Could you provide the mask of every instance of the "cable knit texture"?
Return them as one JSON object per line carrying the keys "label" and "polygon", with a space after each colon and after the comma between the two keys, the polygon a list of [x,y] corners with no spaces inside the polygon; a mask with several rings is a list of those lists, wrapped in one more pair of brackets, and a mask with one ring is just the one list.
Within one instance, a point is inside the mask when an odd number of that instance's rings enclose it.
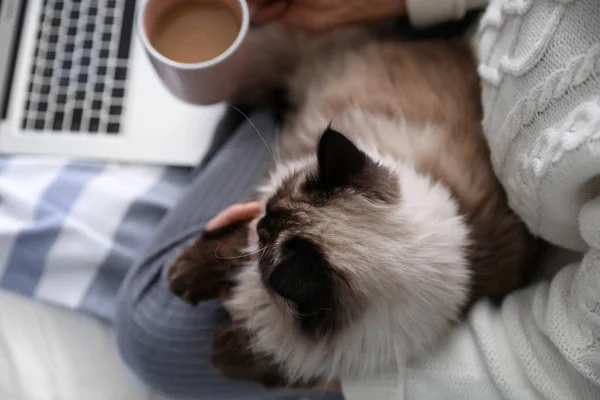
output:
{"label": "cable knit texture", "polygon": [[512,399],[517,400],[540,399],[571,400],[600,399],[600,0],[493,0],[482,19],[476,40],[482,81],[485,131],[490,146],[494,169],[505,188],[511,205],[532,231],[561,248],[578,251],[573,258],[562,249],[548,255],[548,267],[558,267],[559,272],[553,277],[509,296],[499,309],[484,301],[476,305],[469,315],[466,323],[456,329],[446,343],[425,359],[410,363],[402,373],[375,381],[343,383],[346,400],[383,399]]}

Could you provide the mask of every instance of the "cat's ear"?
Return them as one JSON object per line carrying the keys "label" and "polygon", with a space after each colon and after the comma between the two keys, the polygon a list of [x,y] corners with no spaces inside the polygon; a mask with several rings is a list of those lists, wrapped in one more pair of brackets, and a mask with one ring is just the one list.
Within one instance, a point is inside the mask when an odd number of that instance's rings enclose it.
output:
{"label": "cat's ear", "polygon": [[318,145],[317,154],[318,170],[315,178],[307,180],[307,189],[315,189],[327,193],[339,188],[353,188],[372,198],[390,203],[396,203],[399,199],[399,192],[398,181],[390,170],[378,164],[359,148],[347,137],[329,126],[322,135]]}
{"label": "cat's ear", "polygon": [[320,139],[317,152],[318,168],[318,177],[321,186],[325,189],[331,189],[348,186],[354,181],[359,178],[364,170],[374,164],[372,160],[349,139],[344,135],[329,126],[324,132]]}
{"label": "cat's ear", "polygon": [[331,311],[333,302],[334,290],[333,284],[332,269],[318,245],[307,239],[297,237],[289,240],[282,245],[281,261],[274,266],[268,278],[268,285],[279,296],[294,303],[301,317],[301,322],[307,329],[318,323],[323,311]]}

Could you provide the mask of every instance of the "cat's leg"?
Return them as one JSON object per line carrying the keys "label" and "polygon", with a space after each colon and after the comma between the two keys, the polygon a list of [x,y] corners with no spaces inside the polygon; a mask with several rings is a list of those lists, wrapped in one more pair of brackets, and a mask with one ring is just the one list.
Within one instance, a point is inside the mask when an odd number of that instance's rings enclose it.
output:
{"label": "cat's leg", "polygon": [[[236,321],[235,310],[229,309],[233,323],[215,333],[209,346],[209,360],[214,369],[222,375],[233,380],[255,382],[269,388],[286,387],[302,387],[295,385],[291,385],[279,371],[278,366],[267,358],[258,356],[251,351],[250,332],[243,328],[240,320]],[[228,286],[219,293],[219,299],[226,305],[233,295],[232,286]],[[303,386],[307,388],[311,386]]]}
{"label": "cat's leg", "polygon": [[[209,350],[209,360],[214,369],[224,376],[234,380],[255,382],[269,388],[312,388],[319,382],[313,381],[301,383],[289,381],[281,372],[279,366],[267,357],[255,354],[252,350],[250,332],[244,328],[243,320],[237,319],[235,309],[228,308],[234,322],[214,334]],[[233,294],[231,290],[224,289],[219,296],[221,301],[225,304],[230,300]]]}
{"label": "cat's leg", "polygon": [[278,371],[277,366],[269,362],[269,360],[256,356],[250,349],[250,338],[248,334],[244,329],[232,325],[217,332],[214,336],[210,348],[209,355],[212,366],[221,374],[231,379],[245,381],[253,381],[261,384],[267,387],[284,387],[288,386],[286,380]]}
{"label": "cat's leg", "polygon": [[231,284],[231,278],[234,272],[245,262],[250,259],[239,251],[247,246],[248,236],[248,223],[241,222],[210,232],[206,232],[191,245],[183,250],[168,269],[168,282],[170,290],[176,295],[190,304],[195,305],[202,301],[217,298],[221,292]]}

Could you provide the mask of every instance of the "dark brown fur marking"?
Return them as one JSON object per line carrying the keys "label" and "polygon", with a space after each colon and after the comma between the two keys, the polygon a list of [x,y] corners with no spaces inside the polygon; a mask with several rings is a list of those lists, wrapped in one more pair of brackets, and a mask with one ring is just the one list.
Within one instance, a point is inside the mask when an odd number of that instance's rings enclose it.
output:
{"label": "dark brown fur marking", "polygon": [[249,259],[241,256],[239,250],[247,245],[248,223],[230,226],[208,234],[204,234],[182,252],[168,269],[168,281],[170,290],[183,300],[193,305],[203,301],[217,298],[226,287],[231,284],[231,277],[234,271]]}
{"label": "dark brown fur marking", "polygon": [[278,368],[266,359],[260,358],[248,351],[250,338],[244,329],[231,326],[219,331],[215,334],[211,343],[209,356],[211,364],[219,373],[231,379],[238,380],[252,381],[260,383],[266,387],[279,387],[288,386],[288,382],[277,372]]}

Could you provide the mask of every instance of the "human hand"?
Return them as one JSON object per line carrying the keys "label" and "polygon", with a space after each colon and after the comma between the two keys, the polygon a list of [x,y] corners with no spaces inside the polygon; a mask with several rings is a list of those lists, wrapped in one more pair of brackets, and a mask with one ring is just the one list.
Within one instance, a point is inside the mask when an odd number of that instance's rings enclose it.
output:
{"label": "human hand", "polygon": [[406,11],[405,0],[248,0],[254,21],[261,23],[278,20],[284,24],[303,29],[315,31],[327,30],[354,23],[370,21],[404,15]]}
{"label": "human hand", "polygon": [[258,217],[261,213],[263,206],[262,202],[254,201],[255,202],[241,203],[232,205],[221,212],[207,223],[205,230],[208,232],[214,231],[239,222],[251,221],[249,225],[248,239],[248,243],[252,243],[256,241],[256,225],[258,221]]}
{"label": "human hand", "polygon": [[243,222],[255,219],[260,213],[262,209],[262,203],[255,201],[256,202],[241,203],[230,206],[221,212],[207,223],[206,227],[206,231],[214,231],[220,229],[238,222]]}

